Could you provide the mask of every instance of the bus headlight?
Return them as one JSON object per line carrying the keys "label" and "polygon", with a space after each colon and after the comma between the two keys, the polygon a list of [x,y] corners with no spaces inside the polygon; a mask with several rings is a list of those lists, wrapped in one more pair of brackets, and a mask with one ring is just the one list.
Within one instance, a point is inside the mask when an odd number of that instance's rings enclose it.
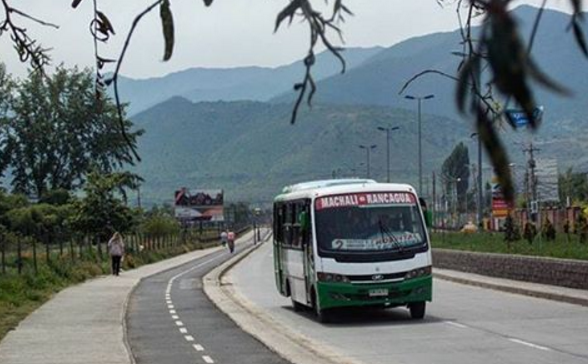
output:
{"label": "bus headlight", "polygon": [[432,266],[425,266],[427,267],[423,267],[415,269],[410,271],[405,275],[405,279],[409,279],[416,278],[429,275],[432,273]]}
{"label": "bus headlight", "polygon": [[343,275],[330,273],[323,272],[319,272],[318,271],[317,276],[318,281],[323,282],[349,283],[350,282],[348,278],[347,277]]}

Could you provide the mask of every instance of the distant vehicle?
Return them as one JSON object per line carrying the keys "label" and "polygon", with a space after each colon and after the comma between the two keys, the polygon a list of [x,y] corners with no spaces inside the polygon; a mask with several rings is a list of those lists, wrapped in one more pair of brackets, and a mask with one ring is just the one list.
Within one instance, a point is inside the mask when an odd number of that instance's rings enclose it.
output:
{"label": "distant vehicle", "polygon": [[385,307],[408,306],[412,318],[421,319],[425,316],[426,302],[432,300],[432,263],[429,239],[420,204],[414,188],[405,184],[378,183],[372,180],[349,179],[308,182],[287,187],[274,199],[274,263],[276,284],[280,294],[291,298],[295,311],[306,306],[314,309],[320,322],[329,321],[330,308],[356,306],[380,306]]}

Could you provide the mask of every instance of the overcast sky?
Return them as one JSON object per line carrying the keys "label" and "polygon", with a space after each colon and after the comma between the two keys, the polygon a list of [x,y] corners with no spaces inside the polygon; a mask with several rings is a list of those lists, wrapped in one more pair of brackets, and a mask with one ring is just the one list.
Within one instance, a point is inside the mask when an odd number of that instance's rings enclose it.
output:
{"label": "overcast sky", "polygon": [[[307,50],[308,34],[304,25],[295,22],[291,27],[284,26],[274,35],[273,30],[276,14],[287,4],[289,0],[217,0],[207,9],[201,0],[171,0],[176,30],[176,44],[173,57],[169,62],[162,62],[163,42],[158,11],[151,12],[137,28],[122,70],[123,74],[137,78],[153,77],[192,67],[231,67],[249,65],[274,66],[290,63],[303,57]],[[356,14],[342,25],[346,41],[345,46],[354,47],[389,46],[407,38],[436,32],[457,29],[455,4],[442,8],[433,0],[345,0],[346,5]],[[32,15],[59,25],[59,29],[43,27],[21,18],[16,19],[21,24],[26,24],[32,36],[40,40],[45,47],[52,47],[53,65],[63,63],[69,67],[76,65],[93,66],[93,46],[88,25],[92,15],[92,0],[83,0],[78,9],[73,10],[70,5],[72,0],[30,0],[24,1],[10,0],[11,4]],[[110,17],[117,35],[105,45],[100,45],[102,57],[117,58],[134,16],[154,0],[98,0],[99,8]],[[26,66],[19,62],[7,35],[0,36],[0,60],[6,63],[9,72],[21,76],[26,75]],[[560,9],[565,7],[569,0],[550,0],[550,7]],[[528,0],[517,3],[537,4],[541,1]],[[316,4],[323,4],[324,0],[317,0]]]}

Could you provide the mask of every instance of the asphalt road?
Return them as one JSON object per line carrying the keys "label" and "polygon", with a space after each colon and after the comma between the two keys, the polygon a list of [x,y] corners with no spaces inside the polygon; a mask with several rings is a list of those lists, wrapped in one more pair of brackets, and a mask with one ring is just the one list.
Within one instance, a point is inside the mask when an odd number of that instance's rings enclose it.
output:
{"label": "asphalt road", "polygon": [[288,299],[282,297],[277,293],[274,282],[271,244],[267,243],[232,269],[230,274],[235,289],[276,319],[315,341],[325,343],[337,351],[366,363],[446,364],[506,363],[511,364],[538,363],[588,363],[588,308],[584,307],[458,284],[436,279],[434,283],[434,301],[427,306],[427,315],[423,321],[411,321],[407,310],[403,308],[383,310],[345,310],[337,313],[334,324],[319,324],[310,312],[294,312]]}
{"label": "asphalt road", "polygon": [[[127,333],[132,352],[138,364],[189,363],[235,363],[284,364],[288,363],[235,325],[226,315],[217,310],[202,291],[202,277],[212,269],[231,257],[228,251],[224,250],[143,280],[137,287],[131,297],[127,314]],[[236,250],[240,251],[251,243],[238,244]]]}

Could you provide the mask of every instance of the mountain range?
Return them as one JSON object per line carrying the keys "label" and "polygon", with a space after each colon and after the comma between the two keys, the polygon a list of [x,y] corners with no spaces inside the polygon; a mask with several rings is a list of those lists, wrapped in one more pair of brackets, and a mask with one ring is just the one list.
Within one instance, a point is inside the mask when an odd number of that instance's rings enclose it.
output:
{"label": "mountain range", "polygon": [[[455,31],[413,38],[388,48],[351,49],[346,52],[348,71],[341,76],[335,58],[323,52],[314,71],[318,88],[312,110],[304,106],[295,125],[289,125],[293,96],[292,85],[302,77],[303,65],[299,62],[277,68],[191,69],[155,79],[139,80],[126,79],[121,85],[121,92],[131,104],[132,121],[146,132],[138,144],[143,161],[134,169],[147,179],[142,191],[145,200],[157,203],[170,200],[174,189],[181,186],[225,188],[228,199],[267,201],[284,185],[303,180],[345,175],[365,176],[366,153],[358,148],[359,144],[379,144],[371,157],[372,175],[379,179],[385,178],[385,138],[378,126],[395,125],[401,128],[392,135],[393,179],[416,184],[416,105],[398,94],[403,84],[417,73],[429,68],[455,75],[459,59],[450,53],[459,50],[459,33]],[[570,33],[566,33],[569,16],[555,11],[545,10],[532,53],[536,61],[547,74],[573,91],[574,97],[565,98],[535,87],[536,98],[545,108],[544,122],[539,132],[531,136],[524,131],[508,131],[502,135],[513,160],[518,166],[524,166],[523,144],[532,140],[540,149],[538,157],[557,158],[561,168],[588,169],[587,138],[582,131],[588,126],[583,109],[588,101],[588,61],[582,55]],[[425,175],[429,178],[432,170],[437,170],[458,141],[470,143],[470,160],[475,158],[474,140],[470,139],[473,125],[455,110],[453,81],[432,75],[421,78],[407,89],[407,94],[420,95],[433,93],[436,97],[423,103],[423,150]],[[537,9],[523,5],[515,10],[523,34],[528,34]]]}

